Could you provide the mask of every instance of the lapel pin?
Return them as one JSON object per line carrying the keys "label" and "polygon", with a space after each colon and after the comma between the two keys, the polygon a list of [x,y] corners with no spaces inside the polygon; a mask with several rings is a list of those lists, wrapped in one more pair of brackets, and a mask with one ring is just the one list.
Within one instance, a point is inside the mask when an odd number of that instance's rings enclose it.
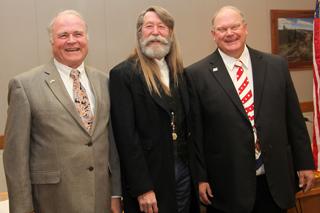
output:
{"label": "lapel pin", "polygon": [[56,81],[53,79],[48,82],[51,84],[55,82]]}
{"label": "lapel pin", "polygon": [[213,67],[212,71],[214,72],[218,71],[218,68],[217,67]]}

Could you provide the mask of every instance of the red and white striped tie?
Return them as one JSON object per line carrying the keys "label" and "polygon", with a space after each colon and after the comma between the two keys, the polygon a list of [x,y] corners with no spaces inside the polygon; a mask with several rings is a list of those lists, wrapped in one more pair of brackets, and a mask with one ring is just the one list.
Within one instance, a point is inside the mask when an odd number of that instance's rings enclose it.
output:
{"label": "red and white striped tie", "polygon": [[263,163],[261,153],[260,144],[258,140],[257,139],[257,134],[255,126],[254,115],[254,100],[253,93],[251,89],[248,77],[242,66],[242,62],[239,60],[235,63],[236,77],[236,86],[237,92],[245,110],[248,117],[252,126],[254,134],[255,148],[256,168],[257,170],[261,167]]}

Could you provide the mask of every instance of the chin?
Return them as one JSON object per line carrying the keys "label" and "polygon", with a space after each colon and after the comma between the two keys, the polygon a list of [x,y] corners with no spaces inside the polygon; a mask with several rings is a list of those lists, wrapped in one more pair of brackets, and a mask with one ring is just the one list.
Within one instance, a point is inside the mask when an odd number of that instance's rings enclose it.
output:
{"label": "chin", "polygon": [[241,45],[232,45],[226,48],[227,51],[236,52],[241,51],[242,47]]}

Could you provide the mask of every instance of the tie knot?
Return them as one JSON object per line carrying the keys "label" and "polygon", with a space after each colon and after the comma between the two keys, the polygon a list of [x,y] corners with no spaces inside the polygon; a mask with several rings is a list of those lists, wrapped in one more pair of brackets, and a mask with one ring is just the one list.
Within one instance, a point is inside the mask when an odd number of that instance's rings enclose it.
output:
{"label": "tie knot", "polygon": [[78,70],[74,69],[72,69],[70,73],[70,76],[73,80],[78,79],[79,79],[80,73]]}
{"label": "tie knot", "polygon": [[238,60],[236,61],[234,66],[237,67],[242,67],[242,63],[241,60]]}

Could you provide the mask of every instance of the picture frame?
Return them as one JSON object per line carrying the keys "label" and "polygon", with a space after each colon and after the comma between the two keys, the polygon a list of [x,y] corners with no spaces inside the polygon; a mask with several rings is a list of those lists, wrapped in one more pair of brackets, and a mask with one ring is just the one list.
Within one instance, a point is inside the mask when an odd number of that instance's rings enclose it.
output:
{"label": "picture frame", "polygon": [[288,61],[288,65],[290,70],[300,70],[305,69],[312,68],[312,54],[313,32],[313,22],[314,10],[270,10],[271,24],[271,35],[272,53],[285,57]]}

